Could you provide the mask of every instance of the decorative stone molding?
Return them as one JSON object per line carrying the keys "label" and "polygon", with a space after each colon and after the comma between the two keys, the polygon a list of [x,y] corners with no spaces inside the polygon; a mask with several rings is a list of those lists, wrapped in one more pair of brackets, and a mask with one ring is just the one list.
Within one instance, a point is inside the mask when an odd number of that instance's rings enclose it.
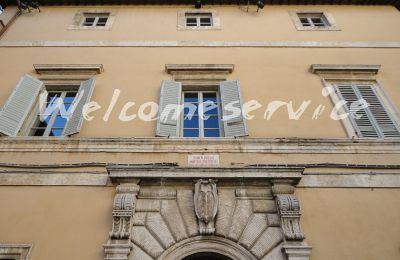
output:
{"label": "decorative stone molding", "polygon": [[234,69],[234,64],[166,64],[165,67],[165,71],[170,74],[183,73],[200,73],[215,72],[232,73]]}
{"label": "decorative stone molding", "polygon": [[[221,29],[221,25],[220,18],[217,11],[213,10],[201,9],[189,9],[187,10],[182,10],[178,11],[177,18],[177,29],[180,30],[219,30]],[[193,26],[186,26],[186,14],[198,14],[200,13],[207,14],[211,14],[212,20],[212,25],[210,26],[203,26],[199,27]]]}
{"label": "decorative stone molding", "polygon": [[[295,26],[298,31],[339,31],[341,30],[335,20],[332,14],[326,11],[316,10],[306,11],[300,10],[302,11],[298,11],[294,10],[296,11],[289,11],[289,14]],[[329,25],[327,26],[303,26],[303,25],[300,20],[299,15],[304,14],[316,14],[314,13],[321,14],[323,18],[327,21]]]}
{"label": "decorative stone molding", "polygon": [[209,235],[214,234],[215,230],[214,223],[218,208],[218,196],[217,189],[215,181],[211,179],[207,180],[200,179],[196,182],[195,186],[194,199],[194,204],[195,210],[199,225],[199,233],[202,235]]}
{"label": "decorative stone molding", "polygon": [[35,70],[38,74],[99,74],[104,71],[103,66],[102,64],[34,64],[33,66]]}
{"label": "decorative stone molding", "polygon": [[32,246],[31,244],[0,244],[0,259],[10,259],[23,260],[27,260],[29,259]]}
{"label": "decorative stone molding", "polygon": [[299,243],[295,243],[291,242],[293,243],[288,243],[284,244],[282,249],[285,254],[287,255],[288,259],[289,260],[308,260],[311,253],[312,248],[305,243],[303,242]]}
{"label": "decorative stone molding", "polygon": [[310,67],[310,71],[313,73],[317,74],[338,73],[363,73],[376,74],[380,71],[381,65],[373,65],[351,64],[312,64]]}
{"label": "decorative stone molding", "polygon": [[139,191],[139,185],[132,183],[128,183],[126,184],[120,184],[117,188],[117,194],[115,195],[112,214],[113,218],[112,230],[109,234],[109,239],[108,243],[104,247],[105,253],[106,255],[105,260],[117,259],[120,260],[127,260],[132,247],[132,245],[129,239],[130,237],[132,226],[132,219],[135,209],[136,197]]}
{"label": "decorative stone molding", "polygon": [[[111,30],[111,28],[116,18],[116,13],[115,11],[105,10],[94,9],[90,9],[88,10],[84,10],[78,11],[75,15],[73,19],[73,23],[68,27],[68,30]],[[85,19],[85,13],[90,14],[108,14],[108,18],[105,26],[84,26],[82,25]]]}
{"label": "decorative stone molding", "polygon": [[276,200],[280,217],[281,217],[281,226],[286,240],[291,240],[300,241],[304,240],[305,237],[301,229],[300,224],[300,207],[299,202],[294,195],[286,194],[276,195]]}

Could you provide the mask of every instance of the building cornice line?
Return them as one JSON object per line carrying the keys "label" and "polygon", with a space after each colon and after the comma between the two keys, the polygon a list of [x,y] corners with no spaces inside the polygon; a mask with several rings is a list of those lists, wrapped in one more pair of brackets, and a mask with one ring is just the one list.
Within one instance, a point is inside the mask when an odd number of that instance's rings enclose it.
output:
{"label": "building cornice line", "polygon": [[295,153],[306,154],[400,154],[400,139],[384,140],[318,139],[280,138],[226,138],[202,140],[186,138],[128,138],[130,137],[118,138],[105,137],[99,138],[76,138],[14,137],[0,137],[0,152],[59,152],[72,153],[76,152],[87,153],[107,152],[108,153],[201,153],[263,153],[280,154],[284,153],[291,154]]}
{"label": "building cornice line", "polygon": [[400,48],[400,41],[36,41],[27,40],[23,41],[0,41],[0,47],[240,47],[263,48]]}

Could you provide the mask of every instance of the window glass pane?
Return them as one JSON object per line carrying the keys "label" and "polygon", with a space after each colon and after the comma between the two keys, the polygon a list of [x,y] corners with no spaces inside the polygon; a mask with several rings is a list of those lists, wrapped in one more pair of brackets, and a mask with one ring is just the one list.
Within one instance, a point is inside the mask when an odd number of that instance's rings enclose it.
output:
{"label": "window glass pane", "polygon": [[53,127],[58,128],[64,128],[65,124],[66,126],[66,120],[67,122],[66,118],[64,118],[59,115],[58,115],[55,120]]}
{"label": "window glass pane", "polygon": [[45,130],[46,129],[42,128],[35,129],[37,128],[33,129],[34,133],[31,135],[36,136],[43,136],[45,131]]}
{"label": "window glass pane", "polygon": [[198,113],[198,104],[196,103],[185,103],[184,108],[184,115],[197,115]]}
{"label": "window glass pane", "polygon": [[55,128],[53,130],[52,128],[49,134],[49,136],[61,136],[62,134],[63,129]]}
{"label": "window glass pane", "polygon": [[185,116],[184,123],[184,128],[198,128],[199,126],[199,117],[197,116],[193,116],[191,117],[186,118]]}
{"label": "window glass pane", "polygon": [[198,93],[185,93],[184,96],[185,96],[184,98],[184,102],[198,102]]}
{"label": "window glass pane", "polygon": [[204,136],[207,137],[218,137],[220,136],[219,131],[218,129],[208,130],[206,129],[204,132]]}
{"label": "window glass pane", "polygon": [[106,17],[101,17],[98,19],[97,26],[105,26],[108,18]]}
{"label": "window glass pane", "polygon": [[199,132],[198,130],[194,130],[190,129],[191,130],[185,129],[184,132],[184,137],[199,137]]}
{"label": "window glass pane", "polygon": [[217,100],[215,91],[214,93],[203,93],[203,101],[212,101],[216,102]]}
{"label": "window glass pane", "polygon": [[203,26],[211,26],[211,18],[209,17],[201,17],[200,20],[200,25]]}
{"label": "window glass pane", "polygon": [[204,120],[204,128],[219,128],[219,121],[217,116],[210,116],[208,119]]}
{"label": "window glass pane", "polygon": [[95,18],[91,17],[86,17],[84,22],[83,25],[86,26],[92,26],[95,20]]}
{"label": "window glass pane", "polygon": [[189,26],[197,26],[197,19],[193,17],[189,17],[187,18],[186,19],[186,25]]}

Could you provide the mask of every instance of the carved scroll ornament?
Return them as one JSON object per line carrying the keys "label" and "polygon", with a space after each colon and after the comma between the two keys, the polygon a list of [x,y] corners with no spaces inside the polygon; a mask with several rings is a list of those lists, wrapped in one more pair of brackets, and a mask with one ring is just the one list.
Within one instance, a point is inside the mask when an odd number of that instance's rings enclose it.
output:
{"label": "carved scroll ornament", "polygon": [[215,230],[214,223],[218,208],[218,197],[216,184],[214,180],[203,180],[201,179],[196,182],[195,186],[194,201],[195,211],[199,224],[199,230],[200,234],[205,235],[209,235],[214,234]]}

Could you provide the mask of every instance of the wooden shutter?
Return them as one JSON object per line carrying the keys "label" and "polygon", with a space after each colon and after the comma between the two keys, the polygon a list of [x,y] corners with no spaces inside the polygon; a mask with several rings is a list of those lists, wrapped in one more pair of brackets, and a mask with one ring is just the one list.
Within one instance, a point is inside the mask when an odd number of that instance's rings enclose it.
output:
{"label": "wooden shutter", "polygon": [[173,106],[179,106],[181,102],[181,97],[182,87],[180,82],[170,81],[162,81],[160,93],[159,110],[156,132],[156,136],[167,136],[174,137],[179,136],[179,127],[178,125],[179,115],[178,111],[175,110],[176,113],[170,113],[164,117],[161,116],[164,110],[168,105]]}
{"label": "wooden shutter", "polygon": [[347,85],[337,87],[342,98],[346,101],[347,110],[351,113],[351,103],[358,100],[363,99],[369,104],[369,107],[356,112],[360,117],[359,119],[349,116],[359,137],[379,138],[392,137],[400,137],[400,133],[394,122],[385,108],[383,103],[379,98],[373,86],[367,85]]}
{"label": "wooden shutter", "polygon": [[29,113],[33,108],[37,100],[38,96],[40,92],[44,87],[43,82],[39,80],[28,75],[23,75],[20,80],[16,86],[13,92],[5,104],[2,111],[0,113],[0,134],[11,136],[17,136],[21,128]]}
{"label": "wooden shutter", "polygon": [[240,109],[241,112],[240,115],[234,117],[227,120],[223,120],[224,126],[224,132],[226,137],[244,136],[248,135],[247,128],[246,120],[243,116],[242,105],[242,101],[240,91],[240,85],[238,80],[233,81],[224,81],[220,83],[220,91],[221,99],[222,113],[223,119],[228,116],[232,115],[232,112],[226,109],[228,104],[230,104],[234,107]]}
{"label": "wooden shutter", "polygon": [[72,105],[76,107],[75,108],[70,115],[63,134],[65,136],[73,135],[74,134],[79,133],[83,122],[83,115],[82,113],[84,105],[89,102],[93,92],[95,85],[95,80],[96,79],[92,78],[88,80],[81,82],[80,88],[74,101]]}

